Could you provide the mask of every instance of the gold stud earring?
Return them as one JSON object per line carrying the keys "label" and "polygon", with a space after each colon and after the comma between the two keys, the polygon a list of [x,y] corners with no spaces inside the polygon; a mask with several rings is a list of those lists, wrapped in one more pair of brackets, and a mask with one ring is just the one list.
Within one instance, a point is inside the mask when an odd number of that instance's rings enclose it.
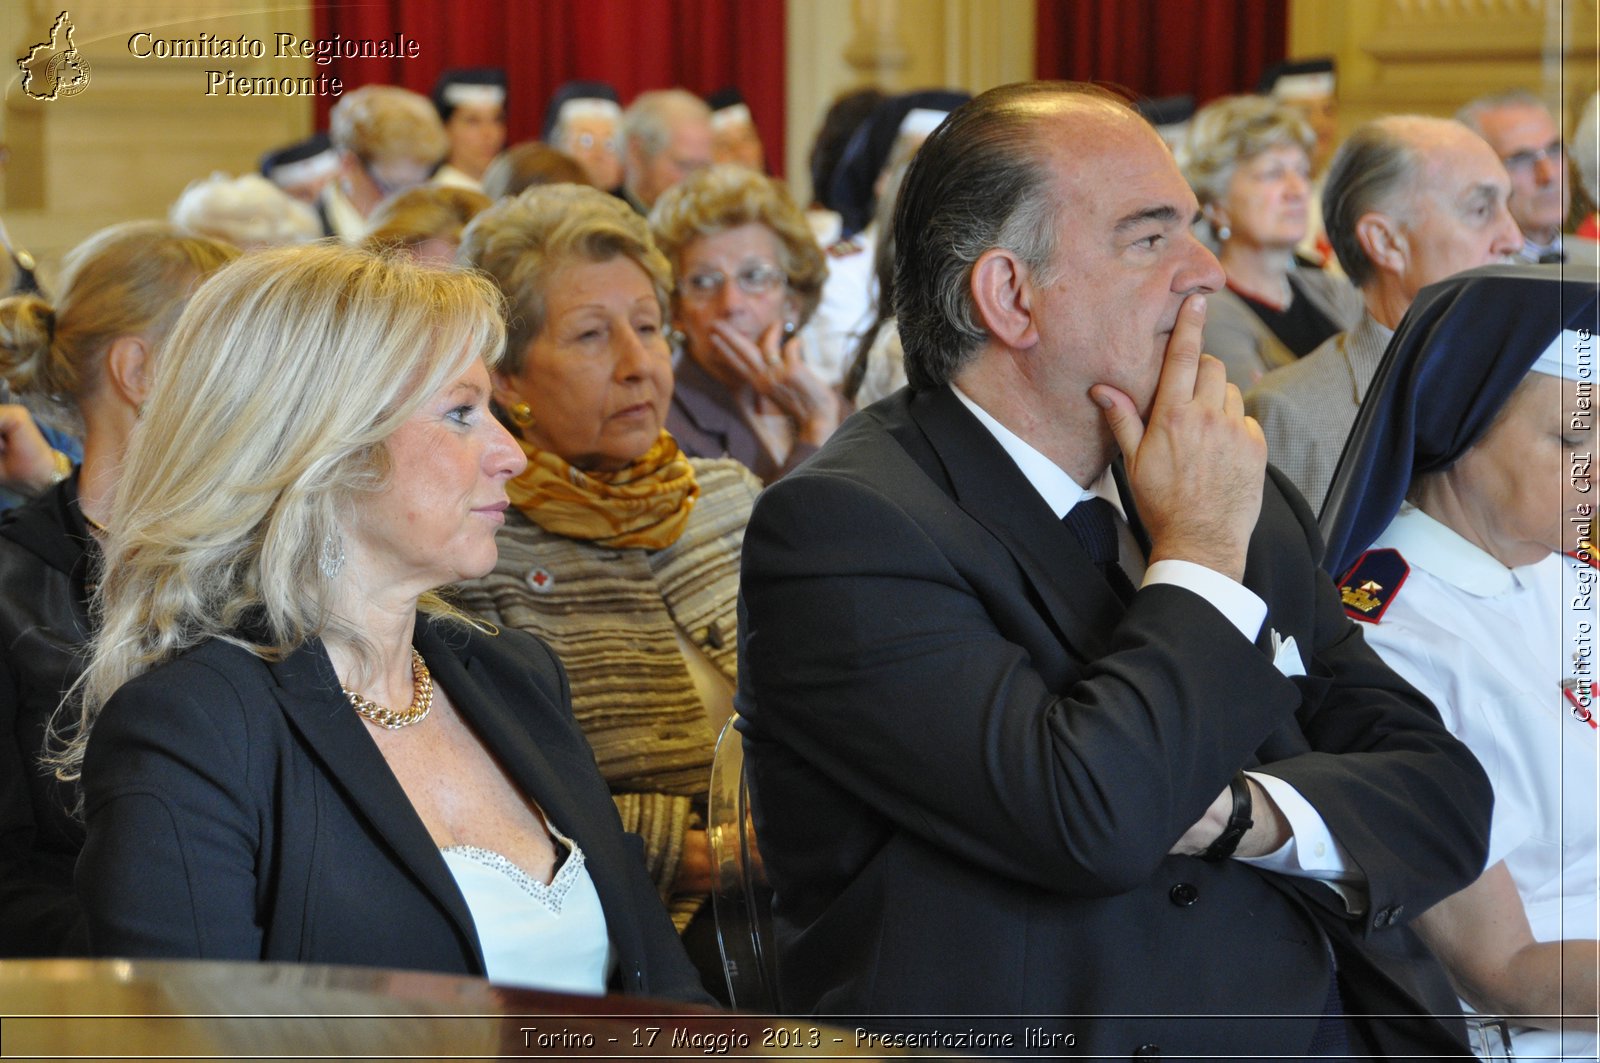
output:
{"label": "gold stud earring", "polygon": [[521,428],[528,428],[534,425],[535,419],[530,405],[525,402],[519,402],[510,406],[507,410],[507,414],[515,425]]}

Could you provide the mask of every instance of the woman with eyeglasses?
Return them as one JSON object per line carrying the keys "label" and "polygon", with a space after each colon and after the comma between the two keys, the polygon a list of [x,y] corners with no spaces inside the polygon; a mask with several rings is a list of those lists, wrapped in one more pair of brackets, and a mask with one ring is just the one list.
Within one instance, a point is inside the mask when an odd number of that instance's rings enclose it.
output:
{"label": "woman with eyeglasses", "polygon": [[708,895],[714,880],[704,813],[716,735],[731,713],[737,655],[736,605],[741,537],[761,483],[736,460],[687,457],[664,426],[673,391],[673,370],[665,323],[672,278],[644,220],[621,200],[588,186],[558,184],[531,188],[480,213],[464,234],[459,261],[487,273],[504,297],[507,351],[493,376],[495,403],[528,461],[506,486],[513,506],[497,536],[499,558],[491,571],[458,587],[459,604],[499,626],[533,632],[553,647],[567,668],[575,716],[590,744],[627,829],[643,838],[647,867],[709,989],[720,991],[721,974]]}
{"label": "woman with eyeglasses", "polygon": [[816,308],[827,271],[822,254],[801,211],[779,182],[739,167],[718,166],[699,172],[662,195],[651,212],[651,227],[677,278],[671,313],[683,346],[667,427],[689,455],[728,456],[748,466],[765,483],[772,483],[817,450],[849,412],[849,405],[804,362],[797,333]]}

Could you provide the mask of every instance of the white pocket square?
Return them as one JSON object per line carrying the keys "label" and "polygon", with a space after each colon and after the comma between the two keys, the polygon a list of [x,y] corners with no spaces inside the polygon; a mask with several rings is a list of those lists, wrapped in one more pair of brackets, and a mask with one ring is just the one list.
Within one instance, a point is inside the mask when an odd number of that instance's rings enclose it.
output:
{"label": "white pocket square", "polygon": [[1284,639],[1274,629],[1271,633],[1271,642],[1274,654],[1274,665],[1285,677],[1303,676],[1307,674],[1304,664],[1293,637]]}

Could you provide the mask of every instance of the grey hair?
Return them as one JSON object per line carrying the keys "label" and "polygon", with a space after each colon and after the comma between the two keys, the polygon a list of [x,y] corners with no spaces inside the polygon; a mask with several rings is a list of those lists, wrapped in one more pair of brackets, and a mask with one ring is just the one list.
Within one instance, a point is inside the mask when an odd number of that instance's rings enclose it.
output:
{"label": "grey hair", "polygon": [[1104,101],[1134,113],[1123,100],[1096,86],[1069,82],[1032,82],[1002,86],[982,94],[953,112],[916,153],[896,204],[894,230],[896,249],[894,309],[904,348],[908,383],[914,391],[944,386],[971,360],[988,337],[970,295],[971,272],[979,256],[1000,247],[1015,253],[1044,284],[1049,282],[1055,256],[1056,216],[1061,206],[1051,201],[1051,169],[1040,161],[1036,147],[1037,107],[1029,106],[1045,96],[1079,96]]}
{"label": "grey hair", "polygon": [[673,88],[642,93],[632,102],[623,114],[622,133],[626,141],[637,144],[646,158],[652,158],[661,153],[669,145],[673,120],[680,117],[698,117],[709,123],[711,115],[710,107],[697,96],[685,90]]}
{"label": "grey hair", "polygon": [[1363,216],[1377,211],[1403,219],[1408,216],[1411,200],[1421,183],[1424,161],[1406,130],[1418,123],[1444,123],[1450,120],[1415,116],[1392,116],[1373,120],[1357,128],[1339,148],[1329,166],[1323,197],[1324,226],[1341,267],[1355,287],[1362,288],[1376,278],[1376,269],[1359,240],[1355,227]]}
{"label": "grey hair", "polygon": [[1315,133],[1298,111],[1269,97],[1253,96],[1230,96],[1209,103],[1196,114],[1177,153],[1179,166],[1203,207],[1225,197],[1238,164],[1278,147],[1298,147],[1309,156],[1316,143]]}
{"label": "grey hair", "polygon": [[1530,90],[1519,87],[1477,97],[1464,105],[1455,114],[1455,119],[1482,136],[1481,116],[1487,112],[1506,107],[1530,107],[1542,110],[1547,114],[1551,112],[1545,100]]}

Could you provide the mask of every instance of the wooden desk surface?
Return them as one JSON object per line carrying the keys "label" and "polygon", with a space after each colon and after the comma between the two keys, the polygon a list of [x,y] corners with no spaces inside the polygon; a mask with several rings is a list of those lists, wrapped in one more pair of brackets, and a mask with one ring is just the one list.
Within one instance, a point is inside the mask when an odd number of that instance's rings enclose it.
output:
{"label": "wooden desk surface", "polygon": [[291,965],[184,961],[43,960],[0,962],[0,1057],[7,1059],[364,1059],[605,1058],[634,1060],[704,1058],[708,1055],[760,1056],[793,1059],[838,1056],[860,1059],[902,1054],[856,1047],[854,1031],[628,997],[595,998],[497,987],[479,979],[409,971]]}

